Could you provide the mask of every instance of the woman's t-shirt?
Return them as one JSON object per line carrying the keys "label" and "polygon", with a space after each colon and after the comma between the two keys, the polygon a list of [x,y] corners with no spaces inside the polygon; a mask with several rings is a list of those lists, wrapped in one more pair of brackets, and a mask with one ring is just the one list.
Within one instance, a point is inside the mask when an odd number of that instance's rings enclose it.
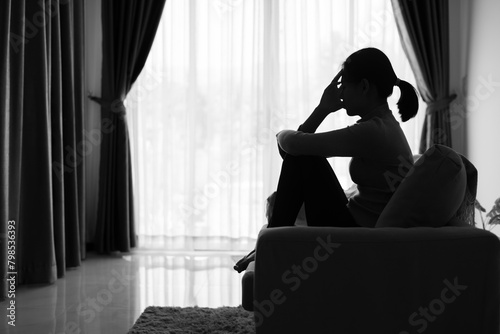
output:
{"label": "woman's t-shirt", "polygon": [[342,129],[321,133],[306,133],[299,131],[282,131],[279,136],[287,136],[285,151],[293,155],[314,155],[328,157],[340,156],[347,157],[352,157],[349,168],[352,181],[357,185],[357,192],[349,198],[347,206],[357,223],[362,226],[371,227],[375,226],[377,220],[401,181],[406,175],[413,163],[412,153],[406,138],[398,122],[386,103],[370,112],[353,125]]}

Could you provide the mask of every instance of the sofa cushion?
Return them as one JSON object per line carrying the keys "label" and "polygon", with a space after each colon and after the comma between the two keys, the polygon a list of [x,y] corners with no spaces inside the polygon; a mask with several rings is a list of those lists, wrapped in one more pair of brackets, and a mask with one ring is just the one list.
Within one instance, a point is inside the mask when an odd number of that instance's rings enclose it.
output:
{"label": "sofa cushion", "polygon": [[467,181],[466,172],[461,157],[454,151],[448,147],[441,145],[434,145],[417,160],[390,200],[376,223],[376,227],[415,227],[419,226],[436,227],[444,226],[455,214],[463,201]]}

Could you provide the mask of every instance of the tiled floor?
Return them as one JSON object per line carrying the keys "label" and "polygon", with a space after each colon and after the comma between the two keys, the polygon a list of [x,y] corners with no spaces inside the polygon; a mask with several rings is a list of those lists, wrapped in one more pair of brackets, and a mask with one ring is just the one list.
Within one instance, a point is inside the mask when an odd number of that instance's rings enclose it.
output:
{"label": "tiled floor", "polygon": [[16,318],[15,327],[8,325],[7,311],[8,300],[0,303],[2,324],[0,326],[0,333],[72,334],[81,333],[100,334],[127,333],[143,310],[149,305],[182,306],[238,306],[241,302],[241,275],[234,271],[231,266],[244,254],[208,252],[171,253],[139,251],[126,255],[119,255],[102,257],[90,254],[81,267],[69,270],[65,278],[59,279],[54,285],[30,286],[19,286],[16,292]]}

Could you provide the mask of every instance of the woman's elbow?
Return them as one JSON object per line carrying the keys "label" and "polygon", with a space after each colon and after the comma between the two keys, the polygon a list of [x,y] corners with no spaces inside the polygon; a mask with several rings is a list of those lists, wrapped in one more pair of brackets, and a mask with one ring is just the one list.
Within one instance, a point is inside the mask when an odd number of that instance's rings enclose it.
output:
{"label": "woman's elbow", "polygon": [[282,150],[291,155],[303,155],[301,151],[301,146],[300,139],[296,132],[288,131],[284,131],[278,134],[278,143],[280,146]]}
{"label": "woman's elbow", "polygon": [[300,151],[299,146],[296,141],[293,137],[292,137],[285,140],[284,140],[281,146],[282,149],[288,154],[296,156],[301,155]]}

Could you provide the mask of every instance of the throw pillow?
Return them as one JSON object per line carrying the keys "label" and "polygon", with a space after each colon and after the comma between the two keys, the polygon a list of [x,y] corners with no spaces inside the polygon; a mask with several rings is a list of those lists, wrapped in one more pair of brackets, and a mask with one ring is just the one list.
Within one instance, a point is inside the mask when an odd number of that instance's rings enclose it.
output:
{"label": "throw pillow", "polygon": [[463,201],[467,180],[465,168],[459,155],[451,148],[441,145],[434,145],[417,160],[390,200],[376,223],[376,227],[415,227],[419,226],[434,227],[444,226],[455,214]]}

